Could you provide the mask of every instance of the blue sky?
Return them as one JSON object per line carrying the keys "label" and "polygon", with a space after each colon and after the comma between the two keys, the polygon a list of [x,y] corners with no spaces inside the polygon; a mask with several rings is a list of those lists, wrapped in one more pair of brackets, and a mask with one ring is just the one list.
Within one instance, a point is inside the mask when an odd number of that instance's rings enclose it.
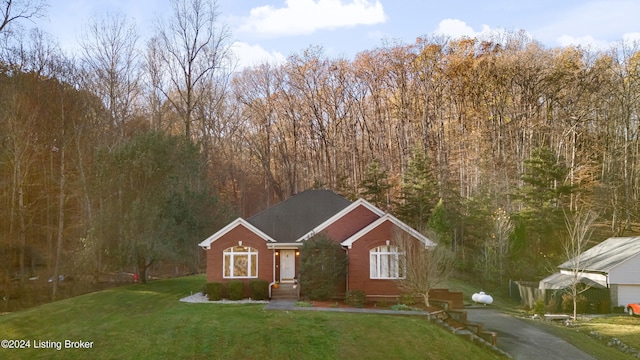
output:
{"label": "blue sky", "polygon": [[[549,47],[564,46],[572,44],[602,49],[627,39],[640,39],[640,0],[446,0],[442,1],[376,0],[217,0],[220,18],[231,30],[234,48],[242,66],[268,61],[281,62],[288,56],[313,45],[322,46],[328,56],[352,58],[357,52],[382,46],[385,39],[410,43],[420,36],[432,34],[442,34],[454,37],[480,35],[487,32],[503,30],[525,30],[535,39]],[[37,25],[53,35],[68,52],[77,47],[77,39],[90,18],[111,11],[121,11],[135,20],[143,40],[151,35],[153,18],[169,16],[170,0],[49,0],[48,19],[38,20]]]}

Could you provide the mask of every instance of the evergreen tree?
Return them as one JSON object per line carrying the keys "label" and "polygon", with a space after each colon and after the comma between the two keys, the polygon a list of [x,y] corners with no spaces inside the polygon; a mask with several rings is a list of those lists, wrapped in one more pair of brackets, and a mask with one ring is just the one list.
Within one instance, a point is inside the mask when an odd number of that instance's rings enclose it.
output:
{"label": "evergreen tree", "polygon": [[541,147],[533,150],[530,158],[524,162],[524,172],[521,178],[524,184],[515,197],[522,202],[522,210],[514,215],[515,219],[524,227],[527,242],[525,246],[531,264],[536,264],[539,271],[544,272],[544,262],[539,260],[545,259],[555,261],[561,250],[561,244],[555,239],[558,239],[557,233],[563,230],[564,221],[563,212],[563,200],[569,196],[573,190],[572,186],[565,184],[569,171],[566,165],[547,147]]}
{"label": "evergreen tree", "polygon": [[452,228],[449,221],[444,204],[442,199],[440,199],[437,204],[434,208],[428,221],[427,226],[430,230],[434,232],[439,240],[439,243],[451,246],[452,242],[452,236],[451,232]]}
{"label": "evergreen tree", "polygon": [[387,172],[381,169],[378,161],[376,159],[368,165],[362,181],[360,184],[360,195],[365,199],[381,209],[388,210],[388,192],[391,186],[388,179]]}
{"label": "evergreen tree", "polygon": [[541,147],[533,150],[530,158],[524,161],[524,172],[521,178],[524,184],[518,194],[520,199],[528,206],[532,208],[561,208],[563,197],[570,195],[573,189],[570,185],[565,184],[569,171],[568,167],[547,147]]}
{"label": "evergreen tree", "polygon": [[398,216],[406,223],[417,229],[423,229],[427,223],[432,211],[436,204],[438,191],[436,182],[431,171],[429,162],[422,151],[415,151],[413,157],[409,162],[403,181],[401,192],[401,202],[398,207],[397,212]]}

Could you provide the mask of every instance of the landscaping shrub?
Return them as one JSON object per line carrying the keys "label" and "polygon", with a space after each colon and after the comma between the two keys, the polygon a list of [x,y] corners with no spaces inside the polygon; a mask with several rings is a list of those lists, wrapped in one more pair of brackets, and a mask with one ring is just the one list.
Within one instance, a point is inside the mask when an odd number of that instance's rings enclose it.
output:
{"label": "landscaping shrub", "polygon": [[261,279],[252,279],[249,283],[250,297],[254,300],[263,300],[268,299],[268,289],[269,285],[268,281]]}
{"label": "landscaping shrub", "polygon": [[323,301],[336,297],[338,288],[344,286],[345,279],[347,268],[347,258],[345,253],[339,243],[332,240],[324,235],[319,235],[304,242],[300,250],[300,284],[306,295],[309,299]]}
{"label": "landscaping shrub", "polygon": [[409,306],[404,304],[396,304],[391,307],[392,310],[397,311],[410,311],[413,309]]}
{"label": "landscaping shrub", "polygon": [[[545,310],[545,305],[544,300],[540,299],[536,301],[534,305],[534,313],[537,314],[541,315],[544,314]],[[553,298],[552,300],[554,300]],[[551,303],[551,300],[550,301]]]}
{"label": "landscaping shrub", "polygon": [[243,298],[244,284],[243,282],[239,281],[231,281],[227,283],[227,293],[229,300],[240,300]]}
{"label": "landscaping shrub", "polygon": [[[571,294],[564,294],[562,297],[562,302],[561,306],[563,312],[568,313],[573,312],[573,298]],[[587,298],[583,295],[578,295],[576,303],[577,313],[586,313],[587,307]]]}
{"label": "landscaping shrub", "polygon": [[217,301],[221,299],[222,298],[223,284],[219,282],[212,282],[210,283],[206,283],[203,288],[203,293],[208,297],[209,301]]}
{"label": "landscaping shrub", "polygon": [[402,304],[408,305],[410,306],[415,304],[415,295],[413,294],[402,294],[400,297],[399,302]]}
{"label": "landscaping shrub", "polygon": [[366,295],[364,291],[360,290],[355,290],[351,291],[348,291],[345,295],[345,303],[350,306],[353,306],[359,308],[363,308],[366,303]]}

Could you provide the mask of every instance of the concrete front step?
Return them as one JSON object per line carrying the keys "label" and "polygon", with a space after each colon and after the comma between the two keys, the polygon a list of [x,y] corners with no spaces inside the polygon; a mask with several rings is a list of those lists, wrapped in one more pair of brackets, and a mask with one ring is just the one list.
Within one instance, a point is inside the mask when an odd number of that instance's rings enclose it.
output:
{"label": "concrete front step", "polygon": [[293,287],[293,284],[280,284],[278,288],[272,288],[271,299],[285,299],[298,300],[298,289]]}

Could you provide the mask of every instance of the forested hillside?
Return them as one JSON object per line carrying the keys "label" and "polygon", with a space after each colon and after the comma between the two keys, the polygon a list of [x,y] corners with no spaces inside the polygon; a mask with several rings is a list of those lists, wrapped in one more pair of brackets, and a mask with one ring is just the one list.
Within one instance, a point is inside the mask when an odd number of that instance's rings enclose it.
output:
{"label": "forested hillside", "polygon": [[0,27],[0,273],[3,292],[15,294],[30,285],[29,277],[57,279],[59,274],[85,274],[98,280],[102,274],[170,266],[176,274],[199,271],[203,266],[197,243],[236,216],[248,216],[307,188],[326,188],[353,199],[363,197],[419,229],[429,229],[456,252],[459,270],[493,283],[514,279],[537,279],[562,261],[560,242],[566,233],[565,216],[582,207],[600,214],[595,239],[638,233],[640,182],[640,46],[624,42],[604,52],[572,47],[546,48],[520,31],[481,39],[458,39],[424,36],[412,43],[386,42],[351,59],[326,57],[321,47],[309,47],[291,55],[284,64],[268,64],[236,70],[228,32],[205,1],[180,0],[150,40],[137,37],[134,21],[114,14],[90,23],[81,42],[81,55],[65,56],[45,33],[13,26]]}

